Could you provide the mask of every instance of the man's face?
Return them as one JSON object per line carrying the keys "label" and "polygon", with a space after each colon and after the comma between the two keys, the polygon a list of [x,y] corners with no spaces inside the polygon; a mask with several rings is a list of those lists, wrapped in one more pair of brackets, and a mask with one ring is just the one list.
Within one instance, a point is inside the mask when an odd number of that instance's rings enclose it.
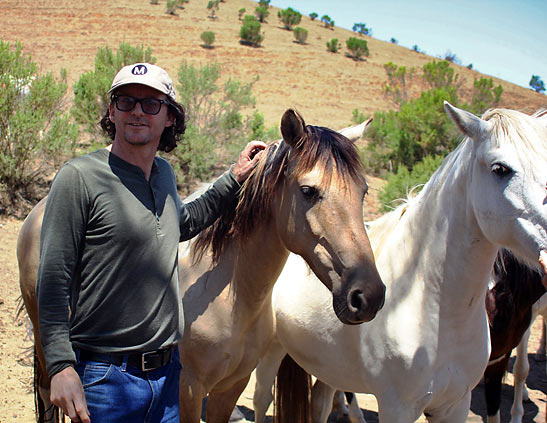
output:
{"label": "man's face", "polygon": [[[115,142],[137,146],[147,145],[153,143],[157,149],[162,133],[165,127],[173,126],[173,117],[166,104],[162,104],[158,114],[149,114],[144,112],[142,103],[136,103],[133,109],[129,111],[120,111],[114,102],[109,105],[109,117],[116,127]],[[150,87],[138,84],[130,84],[120,87],[116,92],[118,96],[128,96],[133,97],[139,100],[152,98],[167,101],[167,96],[159,91]],[[120,97],[120,101],[125,100],[132,100],[122,97]],[[129,102],[124,101],[124,105]]]}

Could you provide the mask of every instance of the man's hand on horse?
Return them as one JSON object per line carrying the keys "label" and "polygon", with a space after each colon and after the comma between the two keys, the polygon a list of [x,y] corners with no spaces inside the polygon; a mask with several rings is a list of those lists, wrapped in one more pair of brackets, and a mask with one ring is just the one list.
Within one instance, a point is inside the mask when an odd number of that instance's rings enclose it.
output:
{"label": "man's hand on horse", "polygon": [[260,157],[267,146],[264,142],[258,141],[250,141],[242,151],[239,156],[237,161],[234,166],[232,170],[237,181],[241,183],[245,181],[259,161]]}

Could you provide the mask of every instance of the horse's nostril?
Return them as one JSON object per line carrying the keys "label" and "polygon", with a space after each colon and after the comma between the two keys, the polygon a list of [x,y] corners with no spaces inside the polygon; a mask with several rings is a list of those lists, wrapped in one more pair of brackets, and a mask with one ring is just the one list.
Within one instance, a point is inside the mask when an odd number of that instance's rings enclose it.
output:
{"label": "horse's nostril", "polygon": [[359,289],[354,289],[356,290],[351,291],[349,295],[349,303],[351,307],[351,311],[353,312],[357,312],[365,310],[367,303],[363,292]]}

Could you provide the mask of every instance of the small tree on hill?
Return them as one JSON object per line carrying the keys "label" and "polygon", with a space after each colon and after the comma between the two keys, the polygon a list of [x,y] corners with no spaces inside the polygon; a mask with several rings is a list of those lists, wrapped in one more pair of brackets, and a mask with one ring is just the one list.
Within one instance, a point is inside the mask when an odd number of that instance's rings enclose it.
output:
{"label": "small tree on hill", "polygon": [[353,26],[352,31],[362,35],[365,35],[370,36],[372,33],[372,29],[367,27],[365,23],[355,23]]}
{"label": "small tree on hill", "polygon": [[219,7],[219,0],[210,0],[207,5],[207,9],[209,13],[208,16],[211,19],[217,19],[217,14]]}
{"label": "small tree on hill", "polygon": [[328,52],[337,53],[341,47],[341,45],[337,38],[334,38],[332,39],[326,43]]}
{"label": "small tree on hill", "polygon": [[255,14],[259,21],[259,22],[264,23],[266,19],[269,15],[269,9],[266,7],[257,7],[255,10]]}
{"label": "small tree on hill", "polygon": [[327,15],[323,15],[321,18],[321,22],[323,22],[325,28],[333,28],[335,24],[333,20]]}
{"label": "small tree on hill", "polygon": [[314,12],[313,12],[309,14],[310,19],[313,21],[318,17],[318,14]]}
{"label": "small tree on hill", "polygon": [[350,37],[346,42],[347,49],[349,50],[351,57],[355,60],[360,60],[362,56],[369,56],[369,51],[366,40],[353,37]]}
{"label": "small tree on hill", "polygon": [[271,0],[259,0],[258,3],[259,7],[269,8]]}
{"label": "small tree on hill", "polygon": [[166,13],[172,15],[176,15],[176,11],[178,3],[178,0],[168,0],[166,4]]}
{"label": "small tree on hill", "polygon": [[539,93],[541,93],[545,91],[545,87],[544,83],[538,75],[532,75],[529,85],[533,90]]}
{"label": "small tree on hill", "polygon": [[293,31],[294,36],[296,40],[299,44],[305,44],[308,36],[308,32],[305,28],[301,27],[296,27]]}
{"label": "small tree on hill", "polygon": [[243,20],[243,23],[240,29],[240,41],[244,44],[248,44],[254,46],[259,46],[262,41],[263,41],[264,37],[260,32],[261,28],[261,24],[254,16],[250,15],[246,15]]}
{"label": "small tree on hill", "polygon": [[288,9],[278,11],[278,16],[279,20],[283,23],[285,29],[290,30],[296,25],[298,25],[301,21],[302,16],[301,13],[289,7]]}
{"label": "small tree on hill", "polygon": [[213,48],[213,44],[215,40],[215,36],[214,32],[210,31],[206,31],[202,32],[200,37],[204,44],[202,45],[206,48]]}

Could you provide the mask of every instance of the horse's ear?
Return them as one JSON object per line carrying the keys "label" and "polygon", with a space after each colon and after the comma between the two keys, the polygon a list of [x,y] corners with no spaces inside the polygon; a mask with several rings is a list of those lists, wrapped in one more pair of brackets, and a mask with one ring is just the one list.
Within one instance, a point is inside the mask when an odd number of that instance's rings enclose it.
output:
{"label": "horse's ear", "polygon": [[488,122],[479,118],[470,112],[455,107],[446,101],[444,101],[444,106],[445,110],[451,119],[463,134],[475,140],[481,139],[485,132],[486,132],[491,128],[491,124]]}
{"label": "horse's ear", "polygon": [[302,117],[295,111],[291,109],[287,109],[283,115],[281,121],[281,131],[284,141],[294,148],[300,140],[305,134],[305,123]]}
{"label": "horse's ear", "polygon": [[365,121],[358,125],[353,126],[344,128],[338,131],[341,134],[348,138],[350,141],[355,142],[359,140],[362,136],[365,131],[372,122],[374,117],[370,117],[369,119]]}

